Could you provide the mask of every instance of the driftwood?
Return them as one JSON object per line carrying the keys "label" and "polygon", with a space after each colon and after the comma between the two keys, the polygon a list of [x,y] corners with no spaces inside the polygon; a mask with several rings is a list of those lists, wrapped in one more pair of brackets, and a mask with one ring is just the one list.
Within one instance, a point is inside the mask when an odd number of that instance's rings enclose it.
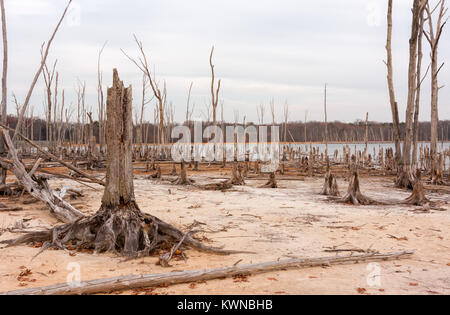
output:
{"label": "driftwood", "polygon": [[16,211],[20,211],[24,209],[21,207],[13,207],[11,208],[1,203],[0,204],[0,212]]}
{"label": "driftwood", "polygon": [[204,190],[211,191],[224,191],[232,188],[233,187],[233,183],[232,185],[231,180],[227,180],[217,183],[209,184],[198,186],[200,188]]}
{"label": "driftwood", "polygon": [[128,290],[146,287],[154,287],[162,285],[170,285],[223,278],[239,275],[249,275],[265,273],[279,270],[305,268],[320,266],[327,266],[343,264],[352,264],[371,261],[384,261],[392,259],[400,259],[409,257],[414,254],[414,250],[382,254],[373,253],[360,255],[338,256],[332,256],[320,258],[297,258],[286,260],[280,260],[254,264],[238,265],[214,269],[183,271],[160,274],[136,275],[122,276],[111,278],[86,281],[75,284],[66,283],[37,288],[33,288],[2,293],[2,295],[76,295],[102,293],[112,292],[122,290]]}
{"label": "driftwood", "polygon": [[38,177],[34,175],[31,177],[27,172],[24,166],[20,161],[17,155],[17,152],[13,145],[12,141],[7,130],[0,127],[5,144],[8,148],[12,161],[11,163],[7,162],[3,159],[0,160],[1,166],[13,172],[19,181],[31,196],[42,201],[48,205],[52,214],[57,218],[63,222],[71,222],[83,217],[83,214],[61,198],[49,187],[45,177],[42,176]]}

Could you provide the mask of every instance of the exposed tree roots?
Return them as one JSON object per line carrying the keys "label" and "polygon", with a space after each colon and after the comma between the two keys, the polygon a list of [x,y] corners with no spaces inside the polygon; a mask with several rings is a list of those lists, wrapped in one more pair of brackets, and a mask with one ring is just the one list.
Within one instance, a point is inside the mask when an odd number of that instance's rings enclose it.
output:
{"label": "exposed tree roots", "polygon": [[363,195],[360,190],[359,180],[359,176],[357,171],[355,170],[353,173],[352,177],[351,177],[346,195],[339,200],[341,202],[347,203],[355,205],[368,205],[383,204],[370,198]]}
{"label": "exposed tree roots", "polygon": [[178,185],[191,185],[195,182],[194,181],[188,178],[184,161],[182,161],[181,164],[180,176],[172,182],[173,184]]}
{"label": "exposed tree roots", "polygon": [[399,188],[413,189],[415,181],[414,175],[412,172],[410,167],[403,166],[399,166],[397,177],[395,182],[395,186]]}
{"label": "exposed tree roots", "polygon": [[272,173],[270,173],[268,182],[264,185],[260,187],[262,188],[278,188],[278,187],[275,174],[273,171]]}
{"label": "exposed tree roots", "polygon": [[97,253],[108,252],[113,252],[124,256],[133,258],[146,256],[168,250],[178,245],[182,240],[183,246],[188,246],[198,250],[221,255],[226,255],[234,253],[243,253],[236,251],[229,251],[218,248],[206,246],[185,233],[153,216],[141,212],[134,201],[126,205],[120,205],[116,210],[103,207],[93,216],[81,218],[74,222],[59,226],[50,230],[28,233],[16,239],[1,242],[9,247],[34,242],[44,242],[39,254],[49,247],[56,247],[62,249],[91,249]]}
{"label": "exposed tree roots", "polygon": [[421,178],[421,174],[420,170],[417,170],[416,175],[416,179],[411,196],[406,199],[406,200],[402,202],[404,204],[422,206],[428,203],[430,203],[430,200],[426,198]]}

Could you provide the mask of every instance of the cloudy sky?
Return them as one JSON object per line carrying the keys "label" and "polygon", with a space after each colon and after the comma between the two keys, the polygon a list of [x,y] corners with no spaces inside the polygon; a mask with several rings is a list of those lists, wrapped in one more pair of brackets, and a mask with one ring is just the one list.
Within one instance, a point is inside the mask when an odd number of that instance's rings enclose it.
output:
{"label": "cloudy sky", "polygon": [[[131,35],[136,34],[142,42],[159,81],[166,81],[169,101],[174,102],[176,120],[183,121],[186,101],[190,81],[194,82],[192,100],[196,105],[195,116],[201,117],[210,100],[209,88],[210,82],[209,54],[211,46],[215,46],[214,58],[216,77],[223,79],[220,97],[225,103],[225,119],[232,120],[236,110],[249,121],[257,121],[256,106],[262,103],[266,104],[266,121],[269,120],[269,101],[273,96],[276,105],[277,119],[281,119],[284,102],[289,104],[290,120],[303,120],[305,111],[309,111],[308,120],[323,120],[323,85],[328,84],[328,120],[353,121],[364,118],[367,111],[374,121],[390,121],[391,117],[387,90],[385,60],[386,20],[387,0],[315,0],[264,0],[252,1],[224,0],[73,0],[73,5],[53,44],[48,61],[52,64],[57,58],[60,78],[60,88],[65,90],[67,104],[77,105],[75,90],[78,80],[86,81],[88,107],[97,115],[97,54],[104,42],[108,41],[101,62],[105,86],[111,84],[112,70],[115,66],[125,84],[133,84],[135,105],[141,102],[141,72],[120,52],[121,48],[134,57],[139,53]],[[41,44],[49,38],[66,4],[65,0],[5,0],[9,41],[9,112],[15,112],[12,96],[13,91],[22,103],[39,64]],[[407,86],[408,47],[412,0],[395,0],[393,44],[395,85],[401,120],[404,120]],[[439,76],[440,85],[448,85],[440,91],[439,119],[450,119],[450,65],[446,64]],[[44,87],[42,77],[32,96],[35,114],[43,115]],[[439,62],[447,62],[450,56],[450,30],[446,29],[441,40]],[[421,120],[430,120],[429,80],[426,80],[422,98]],[[150,104],[144,118],[152,121],[154,104]],[[424,69],[429,64],[428,43],[425,43]]]}

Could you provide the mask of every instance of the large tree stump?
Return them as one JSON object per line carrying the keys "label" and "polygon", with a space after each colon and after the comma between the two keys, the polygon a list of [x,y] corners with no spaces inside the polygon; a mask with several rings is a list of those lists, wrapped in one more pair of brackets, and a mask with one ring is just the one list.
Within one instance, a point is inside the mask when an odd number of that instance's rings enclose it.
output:
{"label": "large tree stump", "polygon": [[422,206],[428,203],[430,203],[430,200],[426,198],[424,191],[423,184],[421,178],[421,174],[420,170],[416,170],[416,177],[415,182],[411,196],[406,199],[403,203],[405,204],[412,205]]}
{"label": "large tree stump", "polygon": [[172,183],[176,185],[191,185],[195,182],[187,177],[187,173],[184,160],[183,162],[182,160],[180,170],[180,174],[178,178],[173,181]]}
{"label": "large tree stump", "polygon": [[337,183],[336,177],[331,173],[328,158],[327,160],[327,168],[325,177],[325,181],[321,192],[320,194],[322,195],[329,196],[338,196],[340,195]]}
{"label": "large tree stump", "polygon": [[245,183],[244,179],[242,175],[242,167],[236,162],[233,163],[232,172],[231,183],[234,185],[245,185]]}
{"label": "large tree stump", "polygon": [[272,173],[270,173],[268,182],[262,186],[260,187],[263,188],[278,188],[278,187],[275,174],[273,171]]}
{"label": "large tree stump", "polygon": [[359,178],[358,171],[356,170],[352,170],[352,175],[350,179],[348,189],[346,195],[339,200],[342,202],[347,203],[355,205],[369,205],[380,204],[380,202],[378,202],[370,198],[363,195],[360,190]]}
{"label": "large tree stump", "polygon": [[132,134],[132,87],[124,88],[123,82],[119,80],[118,71],[114,69],[113,80],[113,87],[108,89],[107,98],[107,168],[106,183],[101,206],[97,213],[90,217],[82,217],[74,222],[53,228],[52,230],[27,234],[17,239],[0,242],[10,246],[37,241],[45,241],[42,251],[51,246],[65,248],[67,244],[74,248],[82,248],[93,249],[97,252],[115,252],[128,257],[146,256],[155,250],[171,248],[172,246],[189,245],[200,250],[212,252],[219,254],[229,254],[234,252],[205,246],[187,234],[153,216],[141,212],[135,200],[132,169],[132,152],[131,148]]}

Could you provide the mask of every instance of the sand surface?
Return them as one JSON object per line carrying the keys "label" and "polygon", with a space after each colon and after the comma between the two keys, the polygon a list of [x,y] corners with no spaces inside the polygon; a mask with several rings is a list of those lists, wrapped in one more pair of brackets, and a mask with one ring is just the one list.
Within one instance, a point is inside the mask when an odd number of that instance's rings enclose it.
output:
{"label": "sand surface", "polygon": [[[187,260],[171,260],[171,269],[155,265],[157,258],[151,257],[123,262],[123,258],[110,254],[96,254],[48,250],[32,260],[40,249],[29,246],[0,249],[0,292],[65,282],[79,265],[81,281],[132,274],[146,274],[230,266],[240,260],[242,264],[298,257],[323,257],[337,254],[324,252],[330,248],[347,249],[351,248],[389,252],[411,249],[417,250],[414,256],[404,260],[381,262],[377,265],[359,264],[274,272],[245,278],[219,280],[157,288],[145,291],[117,292],[113,294],[375,294],[450,294],[450,219],[449,194],[435,192],[427,193],[430,199],[441,202],[445,211],[432,211],[428,213],[416,213],[411,211],[420,207],[392,206],[354,206],[330,202],[318,194],[324,180],[320,177],[291,181],[280,181],[278,189],[258,189],[264,181],[248,180],[247,186],[237,187],[228,192],[206,192],[193,187],[174,186],[166,182],[151,181],[139,174],[135,181],[135,194],[140,208],[185,231],[196,221],[203,223],[198,227],[206,231],[199,234],[207,245],[222,246],[228,249],[253,251],[257,254],[239,254],[227,256],[217,256],[191,250],[186,251]],[[0,212],[0,229],[10,227],[24,218],[27,228],[34,229],[53,226],[58,223],[49,213],[44,204],[22,205],[23,197],[12,200],[2,196],[0,202],[10,206],[21,206],[25,210],[16,212]],[[372,198],[402,200],[410,195],[407,191],[393,188],[392,179],[366,176],[361,179],[361,191]],[[98,185],[96,191],[66,180],[51,180],[51,186],[57,188],[66,185],[83,188],[85,196],[71,203],[86,214],[93,214],[100,206],[102,190]],[[200,182],[211,182],[210,176],[227,176],[218,171],[214,173],[199,173],[194,177]],[[10,239],[19,235],[4,231],[0,240]],[[343,193],[348,183],[342,178],[338,178],[339,188]]]}

